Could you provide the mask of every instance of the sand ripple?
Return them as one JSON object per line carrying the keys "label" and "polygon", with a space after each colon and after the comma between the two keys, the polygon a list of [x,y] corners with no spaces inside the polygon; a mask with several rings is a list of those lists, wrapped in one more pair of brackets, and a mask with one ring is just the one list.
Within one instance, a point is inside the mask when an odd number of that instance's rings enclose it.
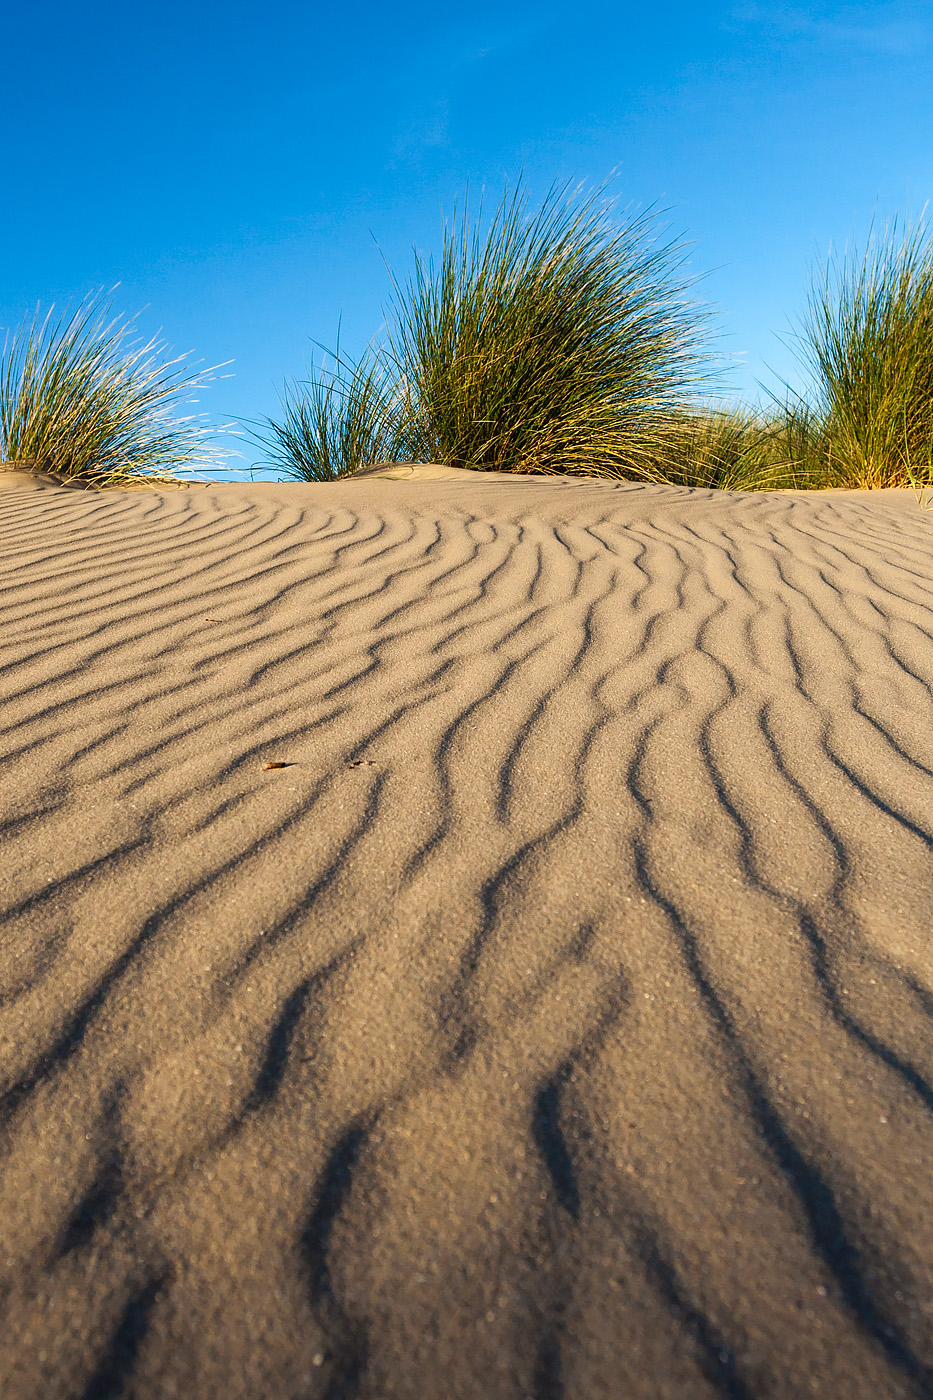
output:
{"label": "sand ripple", "polygon": [[6,1400],[192,1400],[710,1400],[933,1397],[933,696],[933,525],[904,494],[743,495],[534,480],[262,486],[99,494],[43,486],[0,492],[3,576],[0,728],[0,1062],[3,1117],[0,1390]]}

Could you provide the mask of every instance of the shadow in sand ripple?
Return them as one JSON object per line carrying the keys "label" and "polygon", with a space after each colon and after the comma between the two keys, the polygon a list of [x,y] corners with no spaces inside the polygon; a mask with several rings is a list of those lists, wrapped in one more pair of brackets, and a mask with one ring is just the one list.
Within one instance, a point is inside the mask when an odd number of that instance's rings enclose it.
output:
{"label": "shadow in sand ripple", "polygon": [[81,1400],[116,1400],[126,1394],[126,1387],[132,1373],[137,1354],[147,1335],[150,1317],[164,1283],[164,1279],[154,1279],[139,1288],[127,1302],[104,1355],[82,1393]]}
{"label": "shadow in sand ripple", "polygon": [[561,1083],[559,1077],[552,1080],[538,1091],[535,1098],[532,1124],[534,1139],[552,1181],[558,1201],[571,1217],[576,1219],[579,1214],[580,1206],[579,1190],[572,1160],[560,1124],[560,1099]]}
{"label": "shadow in sand ripple", "polygon": [[696,1350],[700,1372],[712,1383],[714,1391],[725,1400],[755,1400],[755,1391],[741,1378],[733,1352],[700,1308],[686,1297],[673,1265],[662,1252],[658,1241],[643,1224],[637,1231],[640,1253],[650,1283],[669,1310],[673,1323],[691,1339]]}
{"label": "shadow in sand ripple", "polygon": [[301,1236],[301,1245],[308,1272],[309,1286],[313,1301],[332,1294],[328,1254],[333,1227],[352,1187],[354,1170],[367,1135],[362,1127],[357,1126],[349,1129],[334,1146],[321,1175],[316,1203]]}
{"label": "shadow in sand ripple", "polygon": [[817,1165],[799,1148],[752,1066],[728,1009],[706,973],[698,942],[672,903],[663,896],[648,873],[644,852],[637,852],[637,864],[643,888],[663,910],[678,941],[691,976],[739,1074],[753,1120],[806,1216],[814,1247],[835,1278],[841,1296],[858,1325],[882,1348],[890,1363],[914,1383],[917,1396],[933,1396],[933,1369],[917,1356],[892,1316],[886,1313],[865,1275],[858,1238],[843,1217],[832,1189]]}

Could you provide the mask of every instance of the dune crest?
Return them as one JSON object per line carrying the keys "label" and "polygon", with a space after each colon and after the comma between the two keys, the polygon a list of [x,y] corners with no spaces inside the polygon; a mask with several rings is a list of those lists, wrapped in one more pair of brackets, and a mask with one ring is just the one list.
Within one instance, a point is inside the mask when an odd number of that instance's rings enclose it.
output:
{"label": "dune crest", "polygon": [[933,961],[933,527],[907,493],[736,494],[538,478],[467,480],[443,478],[94,493],[35,486],[0,493],[3,592],[0,1027],[3,1123],[0,1391],[7,1400],[111,1396],[462,1400],[712,1400],[716,1396],[888,1400],[933,1395]]}
{"label": "dune crest", "polygon": [[[459,481],[465,484],[480,481],[510,481],[534,479],[540,481],[541,477],[525,476],[500,472],[488,472],[476,469],[467,469],[434,462],[418,462],[386,461],[372,464],[358,470],[344,480],[354,480],[375,478],[414,481],[429,481],[434,482],[442,480]],[[558,478],[545,478],[553,480]]]}

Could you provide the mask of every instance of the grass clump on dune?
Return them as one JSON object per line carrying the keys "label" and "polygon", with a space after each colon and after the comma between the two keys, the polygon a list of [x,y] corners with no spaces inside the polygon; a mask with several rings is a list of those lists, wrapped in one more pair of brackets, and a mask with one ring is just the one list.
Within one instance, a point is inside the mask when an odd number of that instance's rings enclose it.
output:
{"label": "grass clump on dune", "polygon": [[522,192],[504,197],[487,225],[464,212],[445,227],[438,260],[417,256],[408,281],[395,280],[384,340],[357,363],[337,360],[285,392],[282,420],[267,424],[273,461],[291,477],[331,480],[378,460],[434,461],[487,471],[567,473],[732,490],[933,486],[933,244],[927,224],[891,225],[862,252],[823,264],[813,282],[798,344],[811,383],[807,395],[789,394],[766,409],[712,408],[703,399],[712,362],[703,341],[705,312],[689,299],[681,247],[658,239],[654,214],[617,221],[602,191],[589,195],[563,189],[530,212]]}
{"label": "grass clump on dune", "polygon": [[497,471],[649,474],[673,423],[703,380],[702,311],[689,300],[681,277],[682,248],[658,239],[654,214],[617,222],[602,192],[587,196],[566,190],[552,192],[538,210],[529,213],[522,191],[505,196],[485,229],[465,211],[446,226],[438,262],[418,256],[409,282],[395,282],[385,342],[356,365],[337,364],[334,373],[314,372],[306,385],[286,390],[281,422],[269,422],[266,440],[274,460],[288,475],[317,481],[347,474],[369,461],[388,459],[440,461],[454,466]]}
{"label": "grass clump on dune", "polygon": [[334,480],[366,464],[393,457],[405,448],[405,405],[382,359],[372,355],[354,364],[336,353],[332,368],[325,362],[319,367],[312,367],[308,381],[287,383],[281,397],[283,414],[280,420],[268,420],[263,440],[272,463],[290,477],[311,481]]}
{"label": "grass clump on dune", "polygon": [[893,223],[863,249],[822,264],[813,280],[798,342],[800,358],[811,379],[809,395],[790,395],[767,411],[695,409],[673,435],[668,452],[656,463],[655,481],[730,489],[788,489],[912,487],[919,492],[933,485],[933,236],[922,220],[900,232]]}
{"label": "grass clump on dune", "polygon": [[138,480],[168,480],[179,467],[210,464],[214,455],[203,439],[205,431],[195,416],[179,414],[179,409],[209,377],[186,370],[183,356],[165,361],[162,344],[132,337],[132,322],[110,314],[108,307],[92,296],[71,315],[54,320],[52,311],[42,320],[38,314],[7,339],[0,365],[0,458],[12,466],[40,471],[98,486],[117,485]]}
{"label": "grass clump on dune", "polygon": [[812,290],[802,333],[802,355],[813,376],[815,393],[813,426],[807,451],[810,470],[824,485],[872,488],[930,482],[933,471],[933,236],[922,220],[899,233],[896,223],[887,227],[880,238],[871,238],[863,253],[834,259],[823,266]]}
{"label": "grass clump on dune", "polygon": [[406,285],[397,284],[388,350],[410,402],[409,431],[419,458],[496,471],[557,472],[643,471],[654,458],[669,426],[702,379],[701,314],[679,277],[683,250],[657,238],[655,216],[648,214],[617,223],[601,192],[589,196],[555,191],[530,216],[522,193],[504,197],[485,232],[466,210],[446,228],[438,262],[417,257],[413,274]]}

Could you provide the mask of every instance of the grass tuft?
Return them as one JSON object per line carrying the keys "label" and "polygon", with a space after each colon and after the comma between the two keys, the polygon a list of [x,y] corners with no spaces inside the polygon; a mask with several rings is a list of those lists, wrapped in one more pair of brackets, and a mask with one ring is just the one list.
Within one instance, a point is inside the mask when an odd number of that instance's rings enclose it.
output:
{"label": "grass tuft", "polygon": [[811,430],[796,411],[783,407],[768,414],[736,407],[696,409],[672,424],[670,438],[657,460],[652,481],[706,489],[743,490],[803,489],[812,484],[807,463]]}
{"label": "grass tuft", "polygon": [[416,256],[414,273],[406,284],[396,283],[389,332],[389,358],[408,401],[408,447],[414,457],[464,467],[517,472],[625,472],[637,475],[649,470],[669,427],[704,378],[703,313],[689,298],[681,273],[684,248],[658,238],[657,216],[650,212],[619,222],[602,191],[587,195],[566,188],[552,191],[537,210],[529,212],[522,190],[504,196],[485,231],[467,208],[446,227],[438,262]]}
{"label": "grass tuft", "polygon": [[701,339],[706,320],[681,276],[684,248],[661,240],[654,212],[618,222],[602,190],[589,195],[564,187],[531,212],[522,191],[506,194],[486,226],[466,208],[445,227],[439,261],[417,257],[408,283],[395,280],[385,343],[356,365],[336,357],[333,370],[314,370],[304,384],[286,386],[281,420],[269,420],[261,439],[287,474],[315,481],[344,475],[370,460],[422,460],[481,470],[651,476],[663,444],[707,374],[709,361]]}
{"label": "grass tuft", "polygon": [[825,485],[861,488],[933,484],[933,235],[922,219],[900,232],[895,222],[871,239],[862,253],[845,254],[822,265],[813,286],[802,330],[802,354],[816,384],[814,414],[819,426],[810,443],[811,472]]}
{"label": "grass tuft", "polygon": [[92,295],[71,315],[54,318],[54,309],[43,318],[38,313],[7,338],[0,363],[0,458],[13,466],[46,472],[97,486],[118,485],[140,480],[171,480],[178,468],[211,464],[215,457],[198,418],[178,411],[211,376],[187,370],[184,355],[165,361],[161,342],[133,337],[133,321],[112,315],[108,306]]}
{"label": "grass tuft", "polygon": [[287,382],[281,396],[282,412],[280,420],[268,420],[265,433],[260,438],[268,450],[268,461],[290,478],[311,481],[333,480],[352,473],[366,464],[397,455],[404,435],[401,428],[405,407],[382,359],[373,355],[354,363],[340,357],[338,350],[332,369],[325,363],[311,369],[307,381]]}
{"label": "grass tuft", "polygon": [[506,193],[487,224],[465,208],[445,226],[438,260],[415,256],[414,271],[405,283],[394,279],[384,342],[357,363],[336,359],[284,393],[282,420],[266,424],[273,461],[289,475],[312,480],[334,479],[376,460],[430,461],[494,472],[571,473],[729,490],[912,486],[925,505],[933,491],[933,240],[928,224],[889,225],[863,249],[821,265],[814,277],[798,344],[812,383],[808,397],[790,393],[766,410],[703,407],[712,362],[704,341],[707,314],[690,299],[682,245],[662,241],[654,212],[619,220],[601,188],[591,195],[564,186],[531,211],[522,192]]}

